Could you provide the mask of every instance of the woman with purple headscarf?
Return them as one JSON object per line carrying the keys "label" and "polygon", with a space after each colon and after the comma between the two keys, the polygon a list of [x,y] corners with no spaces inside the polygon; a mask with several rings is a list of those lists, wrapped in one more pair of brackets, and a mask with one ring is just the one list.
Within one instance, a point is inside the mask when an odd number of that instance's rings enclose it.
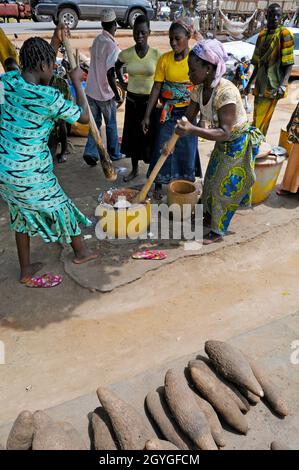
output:
{"label": "woman with purple headscarf", "polygon": [[[226,68],[227,55],[221,43],[215,39],[199,41],[189,55],[189,76],[191,81],[195,86],[186,115],[189,121],[187,124],[178,121],[177,132],[180,136],[192,135],[216,142],[205,176],[202,200],[204,213],[204,224],[210,228],[208,235],[204,237],[204,245],[220,241],[227,231],[230,222],[239,205],[246,206],[251,204],[251,189],[255,180],[254,161],[263,137],[260,131],[250,126],[246,114],[239,91],[233,83],[223,78]],[[207,121],[211,124],[208,129],[191,124],[200,111],[201,117],[200,121]]]}

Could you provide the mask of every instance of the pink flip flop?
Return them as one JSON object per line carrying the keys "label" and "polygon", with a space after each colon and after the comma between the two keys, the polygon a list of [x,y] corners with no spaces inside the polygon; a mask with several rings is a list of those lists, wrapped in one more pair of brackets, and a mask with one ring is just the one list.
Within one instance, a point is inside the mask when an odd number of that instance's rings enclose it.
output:
{"label": "pink flip flop", "polygon": [[133,254],[132,257],[134,259],[156,260],[162,260],[166,258],[167,258],[167,254],[164,251],[160,250],[144,250],[144,251]]}
{"label": "pink flip flop", "polygon": [[59,285],[63,281],[63,277],[60,275],[56,275],[52,273],[46,273],[39,276],[32,276],[22,282],[26,287],[35,288],[51,288]]}

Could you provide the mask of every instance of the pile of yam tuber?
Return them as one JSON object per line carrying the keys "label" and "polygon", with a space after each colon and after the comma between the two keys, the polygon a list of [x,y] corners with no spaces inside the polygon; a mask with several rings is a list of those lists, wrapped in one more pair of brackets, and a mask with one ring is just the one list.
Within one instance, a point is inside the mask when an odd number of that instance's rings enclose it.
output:
{"label": "pile of yam tuber", "polygon": [[[225,436],[222,426],[224,422],[236,432],[246,435],[248,431],[248,424],[245,414],[250,411],[250,406],[258,403],[262,398],[275,413],[281,417],[287,416],[288,410],[279,390],[260,365],[226,342],[214,341],[206,341],[205,350],[208,357],[201,356],[195,360],[190,361],[185,371],[171,369],[166,372],[163,386],[149,392],[145,398],[145,407],[150,423],[131,406],[106,387],[98,387],[97,394],[101,405],[90,414],[90,426],[91,448],[98,450],[186,450],[190,449],[215,450],[225,446]],[[55,422],[43,411],[30,412],[23,410],[16,419],[9,434],[6,446],[7,450],[87,450],[87,446],[74,427],[66,422]],[[271,444],[271,449],[285,449],[285,445],[276,441]]]}

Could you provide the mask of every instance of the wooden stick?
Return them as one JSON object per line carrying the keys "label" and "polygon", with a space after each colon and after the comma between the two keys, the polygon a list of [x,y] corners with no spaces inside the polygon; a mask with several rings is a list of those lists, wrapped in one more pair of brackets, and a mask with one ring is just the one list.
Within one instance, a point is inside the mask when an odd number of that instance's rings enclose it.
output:
{"label": "wooden stick", "polygon": [[[86,103],[88,108],[90,120],[90,128],[98,150],[102,156],[100,160],[104,174],[106,179],[110,181],[114,181],[117,179],[117,175],[115,171],[111,161],[108,153],[104,145],[95,121],[88,102],[86,96],[85,97]],[[76,68],[76,62],[75,58],[69,38],[64,34],[63,39],[64,44],[67,54],[69,62],[71,69]]]}
{"label": "wooden stick", "polygon": [[[143,202],[146,198],[149,191],[155,179],[163,165],[169,156],[173,151],[175,147],[176,143],[180,136],[174,132],[170,138],[165,144],[160,157],[152,171],[147,181],[140,192],[137,195],[133,201],[133,203],[138,203]],[[183,125],[185,125],[188,121],[184,115],[182,118]]]}

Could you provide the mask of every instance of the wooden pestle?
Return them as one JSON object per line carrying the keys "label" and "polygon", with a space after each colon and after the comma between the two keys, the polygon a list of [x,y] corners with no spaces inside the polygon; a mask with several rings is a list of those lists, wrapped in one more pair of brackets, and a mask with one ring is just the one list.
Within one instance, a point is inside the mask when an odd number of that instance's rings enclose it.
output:
{"label": "wooden pestle", "polygon": [[[90,123],[90,128],[97,147],[99,151],[103,156],[100,160],[105,177],[109,181],[116,181],[117,175],[114,169],[113,165],[111,161],[108,153],[104,145],[95,121],[88,102],[86,96],[85,97],[86,103],[89,111]],[[67,54],[71,70],[77,67],[76,61],[69,38],[64,34],[63,37],[63,41]]]}
{"label": "wooden pestle", "polygon": [[[152,171],[147,181],[141,190],[134,199],[132,203],[139,203],[143,202],[146,198],[149,191],[155,179],[163,165],[169,156],[173,151],[175,147],[176,143],[180,136],[174,132],[168,141],[165,143],[160,157]],[[188,120],[184,115],[181,120],[184,126],[188,121]]]}

